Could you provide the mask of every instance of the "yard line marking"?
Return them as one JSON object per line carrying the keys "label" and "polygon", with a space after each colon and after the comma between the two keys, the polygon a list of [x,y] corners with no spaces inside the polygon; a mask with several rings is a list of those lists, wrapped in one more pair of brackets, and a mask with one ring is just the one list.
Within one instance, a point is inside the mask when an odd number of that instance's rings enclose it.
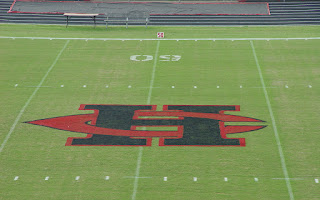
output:
{"label": "yard line marking", "polygon": [[319,183],[319,179],[315,179],[315,183]]}
{"label": "yard line marking", "polygon": [[275,137],[279,153],[280,156],[282,169],[284,174],[288,191],[290,198],[290,200],[294,200],[294,196],[292,190],[290,181],[287,169],[283,152],[277,128],[276,123],[272,109],[271,105],[265,85],[259,62],[257,57],[254,45],[252,41],[250,41],[251,46],[256,64],[258,70],[261,83],[261,84],[263,88],[265,98],[268,108],[271,119]]}
{"label": "yard line marking", "polygon": [[167,177],[164,177],[163,180],[166,181],[167,181]]}
{"label": "yard line marking", "polygon": [[158,41],[157,44],[155,56],[154,59],[155,57],[154,61],[152,74],[150,84],[149,91],[148,95],[147,104],[150,104],[151,101],[152,91],[154,84],[154,80],[155,76],[156,66],[158,55],[158,53],[160,45],[160,41]]}
{"label": "yard line marking", "polygon": [[258,182],[258,178],[254,178],[254,181],[257,182]]}
{"label": "yard line marking", "polygon": [[109,176],[105,176],[105,180],[109,180],[111,178]]}
{"label": "yard line marking", "polygon": [[80,178],[80,176],[76,176],[75,180],[78,181]]}
{"label": "yard line marking", "polygon": [[48,179],[49,181],[49,176],[45,177],[46,182]]}
{"label": "yard line marking", "polygon": [[17,181],[19,178],[19,176],[16,176],[14,179],[14,181]]}
{"label": "yard line marking", "polygon": [[186,41],[196,40],[203,41],[217,41],[215,40],[224,41],[249,41],[264,40],[268,41],[273,40],[287,40],[285,41],[292,40],[319,40],[320,38],[320,37],[308,37],[288,38],[174,38],[170,39],[166,38],[159,39],[153,38],[64,38],[56,37],[58,38],[48,37],[18,37],[0,36],[0,39],[43,39],[48,40],[52,39],[61,40],[82,40],[89,41],[87,40],[95,41],[93,40],[104,41],[139,41],[137,40],[146,41],[158,41],[162,40],[169,41],[181,41],[179,40]]}
{"label": "yard line marking", "polygon": [[226,181],[227,183],[228,180],[227,176],[226,178],[225,176],[224,181]]}
{"label": "yard line marking", "polygon": [[[132,200],[135,200],[138,186],[138,182],[139,178],[141,162],[142,157],[143,147],[139,147],[139,152],[137,160],[136,175],[135,173],[134,186],[132,196]],[[154,58],[155,58],[154,60],[152,73],[149,90],[148,95],[147,104],[149,105],[151,101],[152,91],[154,83],[155,74],[157,61],[158,54],[160,45],[160,41],[157,42],[156,50]]]}
{"label": "yard line marking", "polygon": [[196,182],[197,181],[197,177],[193,177],[193,181]]}
{"label": "yard line marking", "polygon": [[27,101],[23,107],[20,111],[14,122],[9,131],[3,142],[0,147],[0,153],[1,153],[4,147],[9,139],[17,124],[25,110],[37,92],[42,85],[45,80],[50,72],[53,68],[59,59],[61,55],[66,48],[70,40],[67,40],[67,41],[62,49],[59,53],[54,61],[42,79],[39,84],[34,91]]}

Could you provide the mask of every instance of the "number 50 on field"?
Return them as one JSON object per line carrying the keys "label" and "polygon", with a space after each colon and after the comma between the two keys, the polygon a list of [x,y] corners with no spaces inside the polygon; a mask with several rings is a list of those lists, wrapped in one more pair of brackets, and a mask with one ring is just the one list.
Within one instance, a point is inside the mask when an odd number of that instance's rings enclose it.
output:
{"label": "number 50 on field", "polygon": [[[149,61],[153,60],[153,56],[151,55],[132,55],[131,57],[130,55],[130,60],[135,61]],[[160,55],[159,57],[159,61],[179,61],[181,58],[181,56],[179,55]]]}

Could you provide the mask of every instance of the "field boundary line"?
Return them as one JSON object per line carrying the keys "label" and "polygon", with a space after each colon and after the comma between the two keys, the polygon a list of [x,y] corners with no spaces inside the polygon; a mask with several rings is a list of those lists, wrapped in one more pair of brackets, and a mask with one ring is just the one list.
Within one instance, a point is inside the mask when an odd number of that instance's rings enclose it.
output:
{"label": "field boundary line", "polygon": [[[132,200],[135,200],[136,198],[137,191],[138,187],[138,183],[140,171],[142,156],[143,151],[143,147],[139,147],[139,152],[137,160],[137,164],[135,176],[134,182],[134,186],[132,196]],[[151,99],[154,82],[156,67],[157,59],[160,45],[160,41],[158,41],[157,44],[154,60],[152,74],[149,89],[147,102],[148,106],[151,102]]]}
{"label": "field boundary line", "polygon": [[272,108],[268,94],[265,84],[261,69],[256,53],[253,41],[250,41],[251,46],[256,64],[259,74],[260,79],[262,86],[265,98],[268,108],[272,123],[274,133],[277,144],[278,149],[280,157],[282,169],[284,174],[287,187],[290,198],[290,200],[294,200],[294,196],[293,194],[289,176],[288,173],[282,148],[280,138],[279,136],[277,127]]}
{"label": "field boundary line", "polygon": [[150,38],[99,38],[70,38],[50,37],[20,37],[0,36],[0,39],[33,39],[54,40],[81,40],[90,41],[88,40],[95,41],[146,41],[178,41],[188,41],[192,40],[209,41],[245,41],[264,40],[268,40],[266,41],[273,40],[320,40],[320,37],[309,37],[289,38],[174,38],[170,39],[166,38],[161,38],[163,39],[157,38],[154,39]]}
{"label": "field boundary line", "polygon": [[9,131],[3,142],[0,147],[0,153],[1,153],[6,144],[15,128],[20,119],[24,112],[27,107],[37,92],[40,88],[50,72],[56,64],[62,54],[66,48],[70,40],[67,40],[67,41],[61,50],[52,64],[34,91],[27,101],[23,107],[20,111],[14,122]]}

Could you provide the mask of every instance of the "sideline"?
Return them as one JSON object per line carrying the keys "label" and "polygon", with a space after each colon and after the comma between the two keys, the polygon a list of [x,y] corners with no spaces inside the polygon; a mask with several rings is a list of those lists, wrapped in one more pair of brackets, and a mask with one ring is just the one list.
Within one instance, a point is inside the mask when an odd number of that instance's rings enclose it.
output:
{"label": "sideline", "polygon": [[191,40],[198,41],[245,41],[264,40],[268,41],[275,40],[320,40],[320,37],[312,37],[292,38],[180,38],[168,39],[164,38],[160,39],[155,39],[149,38],[151,39],[133,38],[70,38],[50,37],[18,37],[0,36],[0,39],[30,39],[34,40],[34,39],[55,40],[71,40],[100,41],[119,41],[117,40],[124,41],[174,41],[193,41]]}

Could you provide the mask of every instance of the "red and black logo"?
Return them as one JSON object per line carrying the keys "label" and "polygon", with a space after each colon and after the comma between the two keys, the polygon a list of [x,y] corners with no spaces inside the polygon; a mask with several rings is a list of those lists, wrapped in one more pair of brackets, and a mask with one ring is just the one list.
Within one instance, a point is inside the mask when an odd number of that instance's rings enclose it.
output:
{"label": "red and black logo", "polygon": [[234,115],[224,114],[225,111],[240,111],[240,106],[230,105],[164,105],[162,111],[157,111],[157,105],[93,105],[81,104],[79,110],[94,110],[94,114],[88,114],[74,115],[44,119],[26,122],[32,124],[68,131],[88,134],[86,137],[71,137],[67,139],[66,146],[151,146],[153,136],[159,138],[159,146],[245,146],[245,138],[227,138],[227,134],[241,133],[261,129],[265,127],[261,125],[257,126],[231,125],[225,125],[225,122],[264,122],[264,121],[252,118]]}

